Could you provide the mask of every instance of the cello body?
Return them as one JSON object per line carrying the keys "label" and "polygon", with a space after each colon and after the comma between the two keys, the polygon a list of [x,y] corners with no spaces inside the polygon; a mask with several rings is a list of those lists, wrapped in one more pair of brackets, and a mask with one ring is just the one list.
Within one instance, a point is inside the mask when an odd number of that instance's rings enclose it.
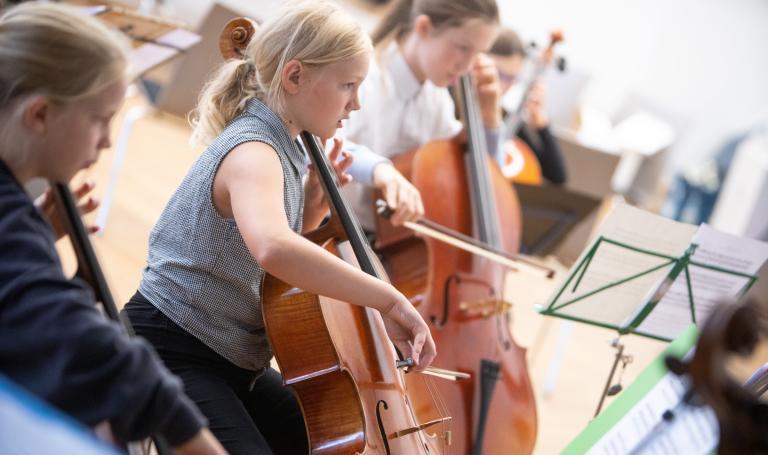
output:
{"label": "cello body", "polygon": [[[429,325],[438,350],[435,367],[472,374],[470,380],[455,382],[435,382],[452,418],[452,452],[462,454],[529,454],[533,451],[537,430],[536,407],[527,367],[525,350],[516,344],[511,334],[509,304],[503,301],[505,267],[432,239],[419,237],[380,220],[377,236],[377,251],[382,257],[392,283],[414,303]],[[425,218],[453,230],[473,236],[510,254],[518,252],[521,228],[520,205],[513,188],[492,160],[470,158],[470,151],[456,140],[434,142],[396,158],[395,165],[421,192],[425,209]],[[430,392],[419,378],[406,377],[419,420],[431,420]]]}
{"label": "cello body", "polygon": [[[394,432],[418,425],[412,413],[402,372],[395,368],[396,356],[377,311],[298,290],[269,275],[263,285],[263,309],[268,335],[285,384],[292,387],[299,401],[305,419],[311,454],[442,454],[439,436],[412,434],[392,439]],[[325,247],[335,253],[335,246],[330,244]],[[388,437],[382,437],[380,426]]]}
{"label": "cello body", "polygon": [[[299,401],[305,421],[311,454],[440,454],[444,452],[441,436],[419,429],[420,424],[412,407],[403,372],[396,367],[398,356],[386,332],[382,318],[377,311],[299,290],[267,274],[262,287],[262,307],[267,333],[286,386],[291,386]],[[348,239],[355,248],[351,237],[327,227],[318,231],[331,232],[331,236],[315,233],[315,240],[325,239],[324,246],[329,252],[359,265],[364,271],[380,276],[359,260],[358,249],[353,254],[346,248],[341,255],[337,244]],[[437,425],[450,418],[437,418]],[[363,246],[365,242],[361,237],[356,243]],[[313,159],[317,168],[323,168]]]}

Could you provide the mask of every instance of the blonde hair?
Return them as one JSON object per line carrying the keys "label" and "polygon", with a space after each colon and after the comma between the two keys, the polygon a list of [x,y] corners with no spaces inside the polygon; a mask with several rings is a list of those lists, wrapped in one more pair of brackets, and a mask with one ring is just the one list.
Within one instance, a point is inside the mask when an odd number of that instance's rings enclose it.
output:
{"label": "blonde hair", "polygon": [[363,29],[348,15],[332,3],[325,1],[304,1],[292,3],[276,18],[259,26],[247,48],[243,60],[231,60],[223,63],[202,90],[196,109],[189,115],[193,129],[192,142],[196,144],[208,144],[238,115],[243,111],[249,99],[256,97],[280,115],[284,113],[285,103],[281,74],[285,64],[294,59],[309,68],[325,65],[351,58],[372,50],[371,40]]}
{"label": "blonde hair", "polygon": [[496,0],[398,0],[392,6],[372,34],[373,43],[378,47],[392,39],[399,40],[405,37],[412,29],[414,21],[419,15],[426,15],[437,30],[462,26],[467,21],[473,19],[481,19],[494,24],[499,24],[499,13]]}
{"label": "blonde hair", "polygon": [[26,3],[7,10],[0,17],[0,115],[0,158],[17,162],[27,159],[23,145],[18,145],[19,137],[11,148],[7,136],[17,127],[10,120],[15,116],[20,117],[23,106],[23,100],[33,95],[41,95],[58,104],[66,104],[91,95],[126,77],[127,65],[127,47],[117,33],[98,20],[70,6],[46,3]]}

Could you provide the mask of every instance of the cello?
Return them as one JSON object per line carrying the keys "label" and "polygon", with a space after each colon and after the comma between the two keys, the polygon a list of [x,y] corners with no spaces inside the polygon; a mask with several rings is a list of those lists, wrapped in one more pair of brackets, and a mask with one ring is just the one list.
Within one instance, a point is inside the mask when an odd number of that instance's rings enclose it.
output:
{"label": "cello", "polygon": [[[510,331],[510,305],[502,296],[506,267],[479,255],[466,252],[432,238],[419,237],[392,226],[378,218],[376,246],[393,284],[411,300],[428,323],[439,351],[444,353],[433,362],[438,367],[471,374],[469,381],[436,383],[453,419],[453,451],[464,454],[532,453],[537,431],[537,414],[525,357],[525,350],[516,344]],[[495,250],[514,255],[519,249],[521,226],[521,210],[516,194],[495,163],[489,160],[472,82],[468,74],[460,78],[459,96],[468,139],[467,148],[455,140],[433,142],[394,159],[395,165],[422,194],[426,219],[475,239]],[[417,377],[407,377],[418,417],[423,420],[434,419],[430,389]]]}
{"label": "cello", "polygon": [[[451,417],[442,416],[424,424],[417,420],[404,379],[405,369],[413,363],[402,359],[387,335],[382,318],[376,310],[353,305],[302,291],[270,275],[266,275],[262,287],[262,306],[266,330],[285,385],[292,388],[300,404],[305,422],[311,454],[442,454],[445,443],[442,435],[427,433],[426,429],[446,428]],[[304,131],[301,138],[324,188],[333,215],[328,222],[306,236],[330,252],[357,264],[365,272],[385,280],[386,275],[371,250],[360,226],[340,192],[338,182],[317,138]],[[225,57],[238,57],[237,49],[248,43],[253,35],[254,25],[246,20],[237,19],[226,26],[219,44]]]}

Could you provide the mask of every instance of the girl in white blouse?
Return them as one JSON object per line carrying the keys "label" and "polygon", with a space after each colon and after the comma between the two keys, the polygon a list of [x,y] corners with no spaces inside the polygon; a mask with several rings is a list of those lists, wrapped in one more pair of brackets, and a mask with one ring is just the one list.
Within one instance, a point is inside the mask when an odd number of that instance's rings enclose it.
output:
{"label": "girl in white blouse", "polygon": [[392,165],[388,158],[436,140],[452,138],[462,132],[462,124],[456,119],[454,104],[446,88],[456,83],[462,74],[472,69],[487,137],[489,154],[496,155],[501,123],[498,75],[491,59],[483,54],[493,44],[499,29],[498,7],[495,0],[398,0],[373,33],[373,40],[377,52],[367,77],[360,89],[361,110],[352,113],[338,134],[345,139],[345,146],[356,156],[349,171],[355,180],[346,190],[364,226],[373,230],[374,223],[371,208],[371,186],[382,191],[390,207],[396,210],[391,220],[396,224],[420,218],[424,212],[419,193]]}

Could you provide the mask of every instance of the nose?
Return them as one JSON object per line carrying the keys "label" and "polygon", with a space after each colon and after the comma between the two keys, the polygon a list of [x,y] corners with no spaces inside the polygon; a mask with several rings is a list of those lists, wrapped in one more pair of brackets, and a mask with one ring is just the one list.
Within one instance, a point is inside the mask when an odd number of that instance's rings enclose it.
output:
{"label": "nose", "polygon": [[102,129],[99,141],[97,146],[99,151],[104,149],[111,148],[111,141],[110,126],[108,125]]}
{"label": "nose", "polygon": [[348,104],[347,109],[349,111],[355,111],[359,110],[361,106],[360,103],[359,98],[359,94],[358,90],[355,90],[352,98]]}

